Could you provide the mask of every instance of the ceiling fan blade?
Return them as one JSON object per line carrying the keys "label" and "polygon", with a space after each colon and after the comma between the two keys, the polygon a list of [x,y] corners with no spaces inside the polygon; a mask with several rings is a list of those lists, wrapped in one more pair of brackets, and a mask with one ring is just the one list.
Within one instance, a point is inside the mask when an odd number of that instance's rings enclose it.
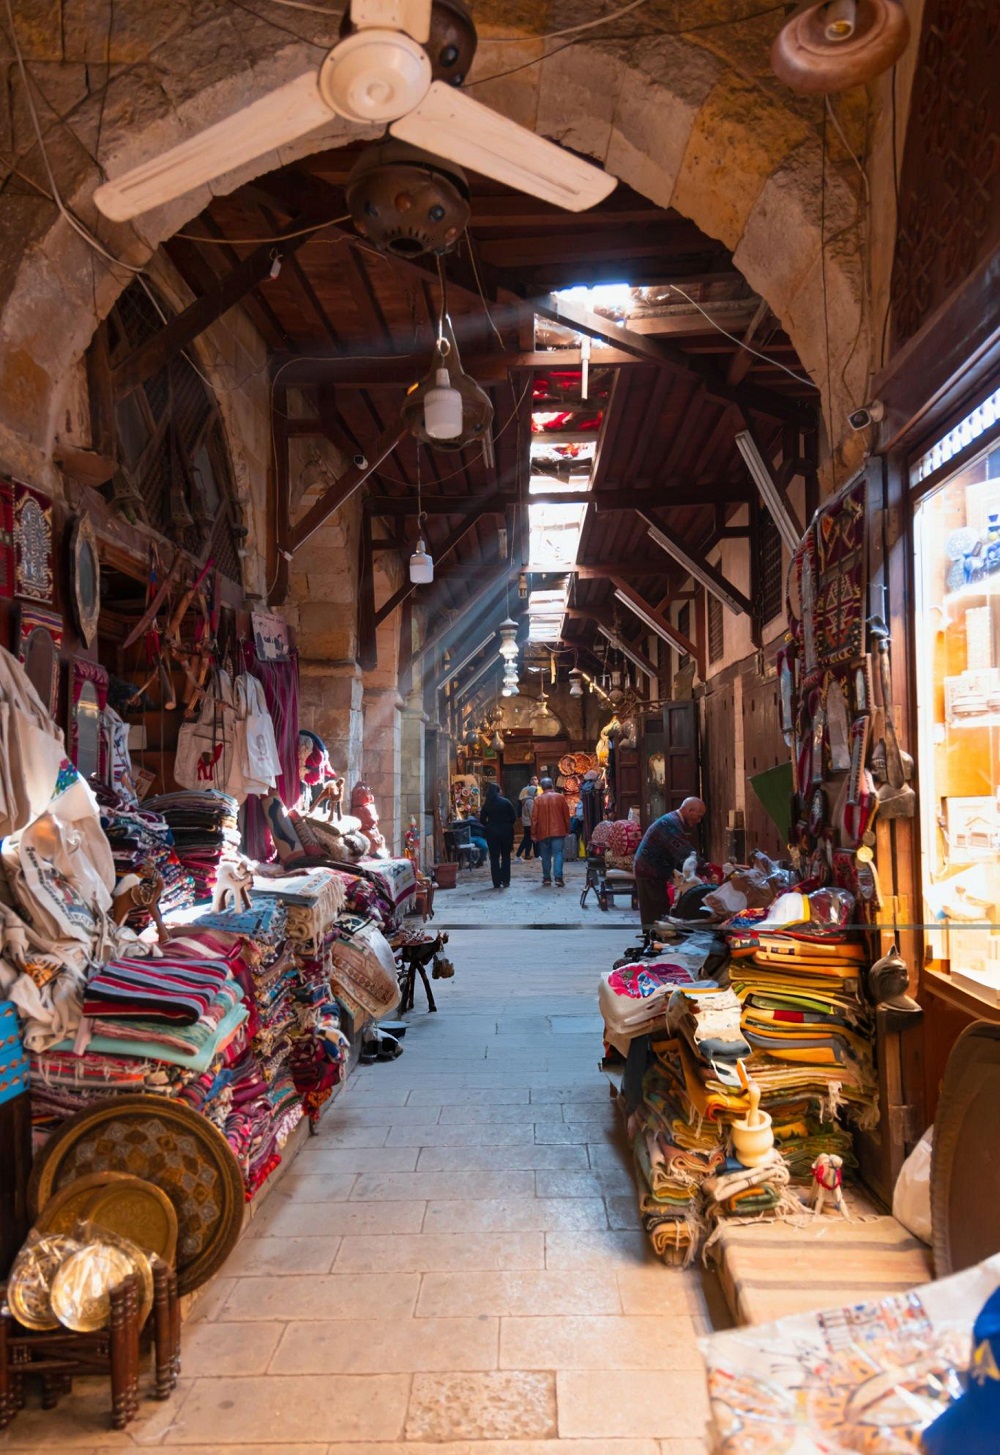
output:
{"label": "ceiling fan blade", "polygon": [[351,22],[357,28],[379,28],[401,30],[408,34],[420,44],[426,44],[430,36],[432,0],[352,0],[350,11]]}
{"label": "ceiling fan blade", "polygon": [[97,188],[93,200],[103,214],[115,221],[125,221],[184,194],[331,121],[334,114],[319,94],[316,71],[307,72],[176,146]]}
{"label": "ceiling fan blade", "polygon": [[582,211],[591,208],[609,194],[617,184],[617,179],[599,168],[580,159],[443,82],[434,82],[425,97],[413,110],[390,126],[390,132],[401,140],[567,210]]}

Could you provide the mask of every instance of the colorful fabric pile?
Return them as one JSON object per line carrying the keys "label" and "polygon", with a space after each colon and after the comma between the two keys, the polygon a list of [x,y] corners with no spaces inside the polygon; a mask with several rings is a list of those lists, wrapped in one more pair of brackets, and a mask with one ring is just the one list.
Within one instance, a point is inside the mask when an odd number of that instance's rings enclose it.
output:
{"label": "colorful fabric pile", "polygon": [[237,801],[230,796],[213,790],[182,790],[147,800],[144,809],[163,816],[172,833],[175,852],[182,865],[192,876],[195,886],[195,896],[199,901],[210,897],[215,887],[219,866],[224,858],[238,858],[240,845]]}
{"label": "colorful fabric pile", "polygon": [[[149,863],[164,881],[159,904],[160,913],[166,915],[184,909],[193,903],[195,898],[195,881],[181,863],[174,850],[172,831],[163,816],[144,808],[101,807],[101,825],[111,846],[117,879],[141,871]],[[132,929],[140,932],[151,922],[148,909],[136,908],[126,921]]]}
{"label": "colorful fabric pile", "polygon": [[876,1119],[877,1080],[872,1055],[874,1030],[869,1009],[861,999],[859,946],[821,935],[810,938],[794,931],[785,933],[761,932],[757,952],[731,967],[731,985],[743,1004],[742,1031],[755,1052],[747,1067],[761,1089],[761,1107],[770,1113],[783,1151],[800,1175],[820,1151],[835,1151],[850,1164],[849,1137],[836,1120],[840,1109],[860,1127],[871,1127]]}

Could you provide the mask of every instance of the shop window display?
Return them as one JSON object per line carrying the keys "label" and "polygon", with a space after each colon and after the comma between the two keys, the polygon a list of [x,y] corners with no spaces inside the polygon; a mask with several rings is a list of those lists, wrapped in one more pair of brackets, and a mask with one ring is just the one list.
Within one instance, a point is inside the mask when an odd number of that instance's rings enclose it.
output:
{"label": "shop window display", "polygon": [[958,986],[1000,1005],[1000,536],[1000,450],[994,446],[926,496],[915,509],[914,532],[918,630],[916,662],[919,723],[923,892],[928,949],[937,967],[948,970]]}

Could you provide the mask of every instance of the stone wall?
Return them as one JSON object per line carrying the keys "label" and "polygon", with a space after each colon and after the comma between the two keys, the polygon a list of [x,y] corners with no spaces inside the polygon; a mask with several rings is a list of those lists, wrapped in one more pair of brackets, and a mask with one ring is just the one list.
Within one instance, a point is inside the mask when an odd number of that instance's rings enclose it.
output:
{"label": "stone wall", "polygon": [[[733,248],[736,264],[789,331],[805,367],[821,385],[833,438],[839,438],[848,407],[863,395],[870,369],[872,320],[865,317],[866,278],[859,174],[846,152],[834,149],[824,179],[820,151],[823,108],[790,95],[769,73],[766,60],[774,17],[733,24],[728,0],[706,0],[699,23],[721,22],[717,29],[670,35],[663,20],[616,26],[613,40],[600,31],[512,75],[487,80],[544,54],[540,42],[508,43],[545,26],[544,7],[486,0],[476,8],[481,42],[474,73],[477,96],[540,131],[592,155],[634,188],[663,205],[672,205]],[[57,0],[20,0],[17,33],[37,97],[37,119],[62,199],[123,265],[144,265],[158,246],[204,207],[208,186],[121,227],[99,217],[90,199],[102,172],[115,175],[316,65],[323,46],[333,40],[336,21],[305,11],[279,19],[225,3],[193,7],[160,0],[117,0],[112,17],[98,7],[61,6]],[[130,274],[96,254],[47,199],[51,186],[14,66],[0,106],[6,181],[0,227],[0,464],[37,480],[49,468],[59,397],[66,375]],[[224,193],[277,165],[363,134],[332,117],[329,127],[235,171],[213,184]],[[836,105],[848,140],[858,152],[864,145],[866,110],[861,92]],[[824,278],[818,262],[821,223],[832,243]],[[580,0],[575,17],[602,15],[600,0]],[[822,324],[824,293],[830,302],[829,340]],[[508,44],[491,40],[499,28]]]}

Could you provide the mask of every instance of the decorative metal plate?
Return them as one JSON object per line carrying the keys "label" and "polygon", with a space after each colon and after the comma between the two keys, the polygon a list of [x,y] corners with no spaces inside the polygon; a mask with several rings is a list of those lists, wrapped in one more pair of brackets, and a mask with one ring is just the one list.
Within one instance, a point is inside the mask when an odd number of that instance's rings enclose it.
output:
{"label": "decorative metal plate", "polygon": [[178,1236],[178,1218],[171,1200],[161,1188],[140,1178],[124,1177],[94,1192],[86,1207],[85,1217],[97,1229],[116,1234],[131,1241],[148,1254],[155,1254],[172,1265],[176,1256]]}
{"label": "decorative metal plate", "polygon": [[93,1243],[70,1255],[61,1265],[51,1283],[51,1307],[62,1326],[78,1333],[92,1333],[107,1327],[109,1320],[111,1290],[125,1280],[134,1271],[132,1259],[124,1250],[107,1243]]}
{"label": "decorative metal plate", "polygon": [[39,1212],[35,1220],[35,1230],[46,1235],[57,1234],[72,1235],[85,1218],[87,1209],[96,1192],[106,1187],[112,1181],[132,1180],[128,1173],[101,1172],[76,1179],[49,1198]]}
{"label": "decorative metal plate", "polygon": [[244,1209],[244,1187],[239,1165],[226,1139],[208,1120],[184,1105],[154,1096],[120,1096],[72,1117],[57,1130],[36,1159],[29,1186],[31,1208],[45,1207],[50,1197],[80,1177],[107,1171],[124,1172],[158,1185],[170,1199],[178,1218],[177,1266],[179,1290],[183,1295],[199,1287],[222,1265],[240,1238]]}
{"label": "decorative metal plate", "polygon": [[74,523],[70,545],[72,593],[74,611],[81,638],[89,649],[96,637],[101,602],[99,557],[95,532],[89,515],[81,514]]}

